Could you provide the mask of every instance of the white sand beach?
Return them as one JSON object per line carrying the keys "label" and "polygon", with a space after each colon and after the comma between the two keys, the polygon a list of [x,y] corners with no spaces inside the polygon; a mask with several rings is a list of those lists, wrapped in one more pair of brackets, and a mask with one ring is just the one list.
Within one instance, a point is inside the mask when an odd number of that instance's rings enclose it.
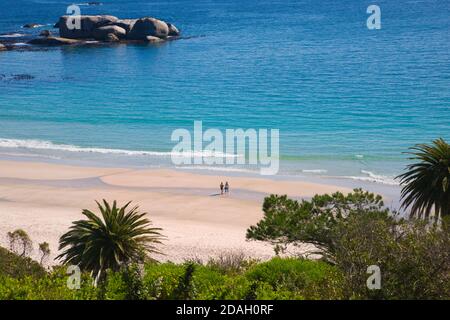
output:
{"label": "white sand beach", "polygon": [[[6,233],[19,228],[25,230],[34,242],[34,257],[37,253],[37,244],[44,241],[49,242],[52,253],[49,264],[58,263],[52,260],[57,255],[58,239],[69,227],[72,221],[84,218],[81,213],[82,208],[96,210],[95,200],[107,199],[109,201],[116,200],[121,204],[131,201],[140,206],[141,210],[148,213],[155,226],[163,228],[163,234],[168,238],[160,248],[166,254],[157,259],[178,262],[192,258],[206,259],[224,252],[242,252],[248,256],[261,259],[267,259],[274,255],[272,247],[264,243],[246,241],[245,237],[246,229],[260,220],[263,214],[261,209],[263,198],[271,193],[284,194],[294,197],[309,197],[319,193],[329,193],[338,190],[345,192],[351,191],[342,187],[298,181],[284,181],[259,178],[203,175],[172,170],[142,170],[126,168],[106,168],[69,166],[56,164],[10,161],[0,161],[0,246],[7,246]],[[220,195],[219,185],[221,181],[230,183],[230,195]]]}

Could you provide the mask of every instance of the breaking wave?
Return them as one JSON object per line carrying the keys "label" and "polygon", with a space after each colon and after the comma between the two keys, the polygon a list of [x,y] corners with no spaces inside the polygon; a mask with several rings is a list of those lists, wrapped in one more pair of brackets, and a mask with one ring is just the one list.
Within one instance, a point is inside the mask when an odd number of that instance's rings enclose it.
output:
{"label": "breaking wave", "polygon": [[178,157],[202,157],[223,158],[238,157],[237,155],[218,152],[205,151],[167,152],[136,150],[116,149],[89,147],[82,147],[74,145],[64,144],[56,144],[50,141],[40,140],[31,140],[9,139],[0,138],[0,148],[12,148],[36,150],[45,150],[69,152],[89,153],[108,154],[135,156],[146,156],[169,157],[173,156]]}

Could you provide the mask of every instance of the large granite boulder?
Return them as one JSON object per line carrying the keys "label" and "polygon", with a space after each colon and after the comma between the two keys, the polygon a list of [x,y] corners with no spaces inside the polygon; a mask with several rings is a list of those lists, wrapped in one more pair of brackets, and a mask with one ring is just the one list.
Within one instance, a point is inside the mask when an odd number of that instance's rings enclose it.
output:
{"label": "large granite boulder", "polygon": [[52,35],[52,33],[48,30],[45,30],[41,31],[39,35],[43,37],[48,37]]}
{"label": "large granite boulder", "polygon": [[153,18],[141,18],[136,21],[134,25],[130,31],[127,35],[127,38],[131,40],[142,40],[146,41],[147,36],[151,36],[161,38],[166,38],[169,34],[169,29],[168,25],[164,22],[160,20]]}
{"label": "large granite boulder", "polygon": [[138,19],[120,19],[120,20],[107,24],[109,25],[113,25],[118,26],[126,30],[127,33],[129,33]]}
{"label": "large granite boulder", "polygon": [[93,31],[98,28],[119,20],[117,17],[105,15],[100,15],[96,16],[80,16],[81,21],[80,26],[82,28],[76,29],[77,28],[72,29],[74,16],[62,16],[59,21],[58,24],[60,35],[60,37],[74,39],[80,39],[93,38]]}
{"label": "large granite boulder", "polygon": [[169,30],[169,36],[178,36],[180,35],[180,31],[178,30],[176,26],[170,23],[167,23]]}
{"label": "large granite boulder", "polygon": [[159,43],[164,41],[164,40],[158,37],[152,36],[147,36],[145,40],[146,42],[151,43]]}
{"label": "large granite boulder", "polygon": [[23,28],[31,29],[40,27],[42,26],[41,24],[33,23],[30,23],[23,25]]}
{"label": "large granite boulder", "polygon": [[81,43],[81,41],[79,40],[65,38],[57,37],[46,37],[44,38],[39,38],[33,39],[28,42],[29,44],[38,45],[50,46],[71,45]]}
{"label": "large granite boulder", "polygon": [[108,34],[112,34],[116,36],[119,39],[124,38],[126,35],[126,30],[118,26],[114,25],[109,25],[105,26],[94,29],[93,33],[93,37],[97,40],[106,40]]}
{"label": "large granite boulder", "polygon": [[119,42],[120,40],[115,34],[109,33],[109,35],[108,33],[103,41],[108,42]]}

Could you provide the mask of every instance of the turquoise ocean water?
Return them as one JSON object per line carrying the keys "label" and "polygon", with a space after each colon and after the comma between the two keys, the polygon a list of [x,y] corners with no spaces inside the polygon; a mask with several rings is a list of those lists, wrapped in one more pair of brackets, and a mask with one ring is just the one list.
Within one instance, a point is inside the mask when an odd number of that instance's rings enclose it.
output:
{"label": "turquoise ocean water", "polygon": [[[150,1],[104,0],[102,6],[81,6],[83,14],[110,14],[122,17],[154,16],[172,22],[179,27],[186,38],[159,46],[129,45],[53,48],[47,50],[2,52],[0,59],[0,158],[23,157],[47,161],[65,161],[82,164],[125,165],[142,167],[171,166],[169,154],[174,144],[169,138],[175,128],[192,129],[194,120],[202,120],[205,128],[275,128],[280,130],[281,174],[292,176],[321,176],[373,181],[390,184],[407,162],[405,152],[409,146],[442,137],[450,141],[450,1],[421,0],[407,1],[229,0],[200,0]],[[64,13],[69,2],[50,0],[2,0],[0,14],[0,41],[11,38],[11,33],[28,34],[48,28]],[[382,30],[367,30],[367,7],[371,4],[380,5]],[[31,30],[21,29],[22,25],[30,22],[44,24],[41,29]],[[29,75],[32,79],[16,77],[21,74]],[[217,170],[209,167],[196,169]],[[239,167],[243,171],[253,168]]]}

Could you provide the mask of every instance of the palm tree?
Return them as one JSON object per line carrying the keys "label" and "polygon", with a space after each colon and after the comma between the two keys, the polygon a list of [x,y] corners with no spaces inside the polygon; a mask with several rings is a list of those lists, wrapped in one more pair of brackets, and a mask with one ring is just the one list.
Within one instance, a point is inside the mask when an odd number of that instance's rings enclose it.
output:
{"label": "palm tree", "polygon": [[74,221],[68,232],[59,239],[59,250],[64,250],[57,258],[68,264],[78,265],[84,271],[91,271],[97,282],[102,277],[107,269],[118,270],[122,266],[132,262],[136,262],[151,253],[160,253],[154,245],[161,243],[163,236],[158,232],[163,229],[150,227],[151,221],[144,217],[147,213],[140,213],[137,206],[127,209],[131,202],[120,208],[117,207],[116,200],[111,207],[107,201],[103,200],[103,205],[96,201],[101,214],[102,218],[87,209],[83,210],[82,214],[87,217],[87,220]]}
{"label": "palm tree", "polygon": [[430,145],[426,144],[420,144],[410,148],[414,152],[410,152],[413,156],[410,160],[416,160],[417,162],[407,166],[407,171],[396,178],[400,178],[400,183],[403,185],[401,193],[402,205],[403,208],[411,207],[411,216],[425,217],[427,218],[431,215],[434,207],[434,219],[441,217],[450,215],[450,145],[441,138],[439,138]]}

